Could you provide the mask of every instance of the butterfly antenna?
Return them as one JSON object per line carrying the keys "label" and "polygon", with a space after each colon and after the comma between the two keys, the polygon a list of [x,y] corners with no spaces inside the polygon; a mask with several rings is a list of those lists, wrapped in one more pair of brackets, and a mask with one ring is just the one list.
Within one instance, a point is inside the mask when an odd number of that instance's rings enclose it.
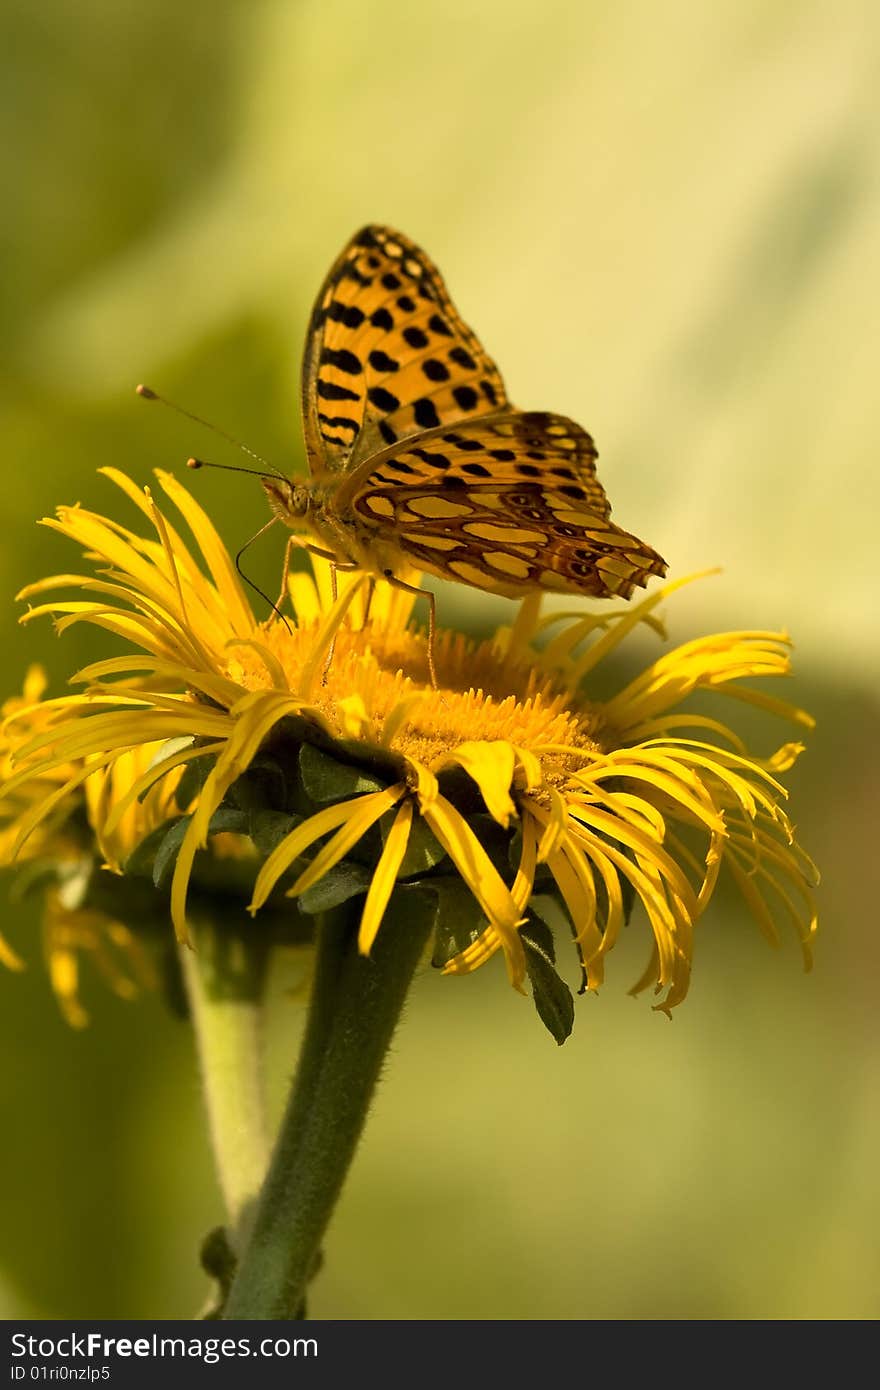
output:
{"label": "butterfly antenna", "polygon": [[235,555],[234,560],[235,569],[245,583],[265,600],[269,606],[281,620],[289,633],[292,631],[289,622],[278,606],[243,570],[240,563],[241,557],[250,546],[276,522],[277,518],[273,517],[246,541]]}
{"label": "butterfly antenna", "polygon": [[263,466],[261,470],[241,468],[236,469],[229,465],[207,465],[194,460],[189,462],[188,466],[195,467],[203,466],[224,467],[230,470],[262,474],[269,473],[284,479],[283,474],[255,451],[238,439],[219,427],[161,395],[145,384],[139,384],[136,388],[136,392],[142,399],[159,402],[180,415],[210,430],[231,444]]}

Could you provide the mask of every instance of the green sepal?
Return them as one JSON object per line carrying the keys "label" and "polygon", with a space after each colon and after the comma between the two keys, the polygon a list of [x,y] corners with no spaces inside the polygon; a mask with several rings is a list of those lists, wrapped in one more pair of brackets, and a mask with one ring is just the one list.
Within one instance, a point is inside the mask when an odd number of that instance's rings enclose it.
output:
{"label": "green sepal", "polygon": [[204,756],[195,758],[183,766],[183,771],[175,791],[175,800],[178,806],[184,808],[188,806],[194,798],[200,795],[208,776],[216,762],[216,755],[209,754]]}
{"label": "green sepal", "polygon": [[[520,864],[522,853],[522,832],[518,823],[508,841],[507,854],[507,869],[516,872]],[[546,863],[540,863],[535,866],[533,885],[533,892],[540,892],[545,889],[550,889],[555,883],[552,872]],[[509,881],[509,872],[504,872],[505,882]]]}
{"label": "green sepal", "polygon": [[436,968],[442,968],[451,959],[476,941],[487,926],[485,915],[471,892],[460,878],[450,876],[422,881],[421,887],[435,895],[437,904],[434,946],[431,963]]}
{"label": "green sepal", "polygon": [[321,879],[296,898],[301,910],[310,915],[320,914],[339,906],[353,897],[367,892],[372,878],[371,872],[365,867],[349,860],[343,860],[323,875]]}
{"label": "green sepal", "polygon": [[290,790],[284,769],[280,762],[270,757],[256,758],[248,768],[231,786],[226,794],[225,801],[238,809],[255,812],[283,809],[287,806]]}
{"label": "green sepal", "polygon": [[311,744],[307,743],[301,746],[299,753],[299,768],[303,789],[312,802],[322,806],[370,792],[383,790],[386,784],[355,765],[341,762]]}
{"label": "green sepal", "polygon": [[558,1045],[562,1045],[572,1031],[574,1016],[574,1000],[570,990],[555,969],[555,953],[552,933],[547,925],[530,914],[529,920],[519,933],[524,947],[526,966],[532,988],[533,1001],[539,1017]]}
{"label": "green sepal", "polygon": [[[446,856],[446,851],[433,834],[425,820],[418,813],[413,817],[406,849],[397,876],[400,881],[424,874],[435,868]],[[394,808],[380,819],[379,824],[383,846],[398,814],[398,808]]]}
{"label": "green sepal", "polygon": [[[157,827],[138,843],[124,862],[124,872],[128,876],[152,878],[154,864],[158,850],[171,831],[181,824],[181,818],[173,821],[167,821]],[[191,817],[183,817],[184,831]]]}
{"label": "green sepal", "polygon": [[[156,889],[164,887],[172,870],[191,821],[192,816],[182,816],[169,827],[159,827],[165,832],[160,838],[153,853],[151,875]],[[224,832],[232,832],[248,835],[250,818],[247,812],[230,807],[220,807],[211,818],[208,827],[208,836]],[[149,836],[130,858],[129,863],[148,846],[155,836]],[[142,857],[141,861],[145,867],[148,861]]]}
{"label": "green sepal", "polygon": [[259,810],[250,812],[249,821],[249,834],[259,854],[264,857],[269,855],[280,843],[302,823],[303,817],[280,811],[266,810]]}

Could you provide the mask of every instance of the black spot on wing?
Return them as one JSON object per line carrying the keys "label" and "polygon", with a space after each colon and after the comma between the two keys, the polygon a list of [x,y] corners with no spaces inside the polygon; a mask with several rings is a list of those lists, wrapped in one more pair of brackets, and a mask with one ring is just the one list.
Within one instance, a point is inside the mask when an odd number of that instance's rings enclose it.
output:
{"label": "black spot on wing", "polygon": [[426,334],[419,327],[411,326],[403,330],[403,337],[409,346],[415,349],[421,349],[427,347],[429,340]]}
{"label": "black spot on wing", "polygon": [[324,346],[321,355],[320,364],[330,366],[350,375],[359,375],[362,371],[362,365],[359,358],[348,349],[341,349],[337,350]]}
{"label": "black spot on wing", "polygon": [[368,391],[368,398],[371,403],[384,412],[391,412],[399,408],[400,403],[399,399],[385,388],[377,386],[372,388]]}
{"label": "black spot on wing", "polygon": [[449,369],[442,362],[435,358],[428,358],[422,362],[421,369],[424,375],[430,380],[436,382],[440,382],[448,380],[450,376]]}
{"label": "black spot on wing", "polygon": [[427,398],[421,398],[414,402],[414,417],[416,422],[420,427],[425,429],[437,427],[441,423],[434,402]]}
{"label": "black spot on wing", "polygon": [[356,433],[360,427],[360,422],[349,417],[339,416],[329,416],[319,412],[317,417],[321,423],[331,429],[345,429]]}
{"label": "black spot on wing", "polygon": [[467,350],[459,345],[451,348],[448,355],[451,361],[467,370],[474,370],[477,366],[475,360]]}
{"label": "black spot on wing", "polygon": [[317,395],[321,398],[328,401],[357,400],[361,398],[358,392],[337,384],[319,379],[317,383]]}
{"label": "black spot on wing", "polygon": [[355,305],[346,304],[334,299],[326,308],[326,317],[332,321],[341,323],[350,328],[358,328],[363,322],[365,318],[364,312]]}
{"label": "black spot on wing", "polygon": [[377,349],[371,352],[369,356],[369,364],[374,370],[385,373],[392,373],[399,370],[400,363],[381,350]]}
{"label": "black spot on wing", "polygon": [[436,451],[432,451],[419,447],[414,447],[409,450],[412,455],[419,458],[430,466],[437,468],[444,468],[448,467],[450,463],[450,459],[445,455]]}
{"label": "black spot on wing", "polygon": [[482,451],[484,446],[481,441],[453,433],[448,433],[443,436],[444,441],[453,444],[459,451]]}
{"label": "black spot on wing", "polygon": [[370,321],[372,326],[384,331],[388,331],[392,329],[394,325],[393,317],[387,308],[382,307],[374,311],[371,316]]}
{"label": "black spot on wing", "polygon": [[477,404],[478,400],[477,392],[470,386],[466,385],[461,385],[453,388],[453,395],[460,408],[467,411],[474,409]]}

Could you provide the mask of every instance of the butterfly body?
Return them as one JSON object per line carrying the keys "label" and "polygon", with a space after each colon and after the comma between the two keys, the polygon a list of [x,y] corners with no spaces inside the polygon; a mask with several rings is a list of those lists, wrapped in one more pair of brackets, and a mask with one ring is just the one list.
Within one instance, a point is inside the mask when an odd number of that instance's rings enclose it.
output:
{"label": "butterfly body", "polygon": [[595,471],[596,449],[590,436],[572,420],[545,412],[520,412],[509,403],[500,372],[453,306],[438,270],[414,243],[385,227],[371,226],[357,233],[333,266],[316,301],[309,328],[303,366],[303,418],[311,481],[291,483],[270,476],[262,479],[273,510],[284,523],[341,563],[390,577],[405,564],[497,594],[516,597],[537,589],[625,597],[667,567],[657,552],[610,521],[610,506]]}

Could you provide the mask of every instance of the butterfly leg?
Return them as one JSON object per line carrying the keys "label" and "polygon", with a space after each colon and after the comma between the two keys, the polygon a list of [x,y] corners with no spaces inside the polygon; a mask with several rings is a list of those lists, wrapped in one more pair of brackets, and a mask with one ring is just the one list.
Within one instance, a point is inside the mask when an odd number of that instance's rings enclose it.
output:
{"label": "butterfly leg", "polygon": [[369,585],[364,608],[363,623],[363,628],[367,627],[369,620],[371,607],[375,590],[375,576],[369,575]]}
{"label": "butterfly leg", "polygon": [[[305,550],[309,553],[329,562],[332,566],[336,567],[336,558],[333,553],[314,546],[293,532],[288,537],[285,547],[282,568],[281,588],[277,603],[272,606],[281,617],[280,605],[289,592],[287,584],[291,553],[294,548]],[[238,569],[238,560],[245,549],[278,519],[273,517],[242,549],[236,558],[236,566]],[[336,596],[335,583],[335,576],[331,580],[334,600]]]}
{"label": "butterfly leg", "polygon": [[285,547],[282,565],[281,586],[276,606],[276,608],[279,608],[284,599],[288,596],[288,579],[291,553],[293,549],[297,547],[298,539],[295,535],[291,534],[288,538]]}
{"label": "butterfly leg", "polygon": [[384,570],[384,577],[391,587],[419,596],[424,596],[428,601],[428,617],[427,660],[432,687],[435,691],[439,688],[437,678],[434,657],[434,652],[436,632],[436,600],[433,592],[407,583],[399,579],[389,570]]}

